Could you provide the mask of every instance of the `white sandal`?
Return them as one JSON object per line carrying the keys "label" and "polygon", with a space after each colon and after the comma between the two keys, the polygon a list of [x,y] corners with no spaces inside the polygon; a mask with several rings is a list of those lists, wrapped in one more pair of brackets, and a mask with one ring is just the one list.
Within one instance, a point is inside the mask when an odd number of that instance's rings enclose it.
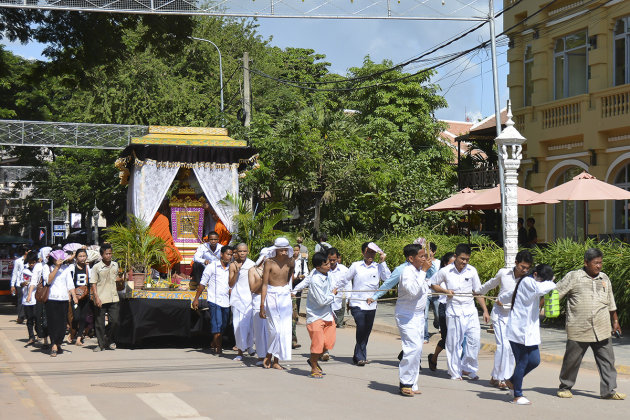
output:
{"label": "white sandal", "polygon": [[533,403],[523,396],[520,396],[522,397],[518,397],[516,400],[512,400],[511,403],[518,405],[530,405]]}

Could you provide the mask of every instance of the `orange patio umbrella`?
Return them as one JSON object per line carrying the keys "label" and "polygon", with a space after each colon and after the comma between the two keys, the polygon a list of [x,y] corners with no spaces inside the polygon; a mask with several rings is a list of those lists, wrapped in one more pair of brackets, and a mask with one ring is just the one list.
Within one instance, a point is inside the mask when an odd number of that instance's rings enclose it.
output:
{"label": "orange patio umbrella", "polygon": [[[501,209],[501,199],[500,186],[498,186],[493,188],[477,192],[474,198],[467,203],[466,207],[474,210]],[[551,204],[559,203],[558,199],[541,199],[540,194],[530,190],[521,187],[517,187],[517,205]]]}
{"label": "orange patio umbrella", "polygon": [[476,191],[469,188],[465,188],[446,199],[424,209],[426,211],[436,211],[459,210],[467,210],[464,206],[474,198],[476,194]]}
{"label": "orange patio umbrella", "polygon": [[586,240],[588,226],[586,222],[586,203],[590,200],[630,200],[630,192],[605,182],[599,180],[585,171],[569,181],[542,193],[537,198],[547,200],[551,199],[567,201],[583,201],[584,209],[584,237]]}

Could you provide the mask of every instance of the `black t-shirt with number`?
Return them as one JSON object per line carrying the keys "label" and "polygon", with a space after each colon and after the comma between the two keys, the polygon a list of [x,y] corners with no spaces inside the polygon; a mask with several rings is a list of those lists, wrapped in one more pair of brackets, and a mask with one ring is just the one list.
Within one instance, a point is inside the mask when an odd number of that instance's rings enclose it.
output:
{"label": "black t-shirt with number", "polygon": [[84,286],[88,286],[88,277],[87,270],[89,269],[85,265],[83,269],[82,269],[77,266],[75,266],[75,268],[73,280],[75,287]]}

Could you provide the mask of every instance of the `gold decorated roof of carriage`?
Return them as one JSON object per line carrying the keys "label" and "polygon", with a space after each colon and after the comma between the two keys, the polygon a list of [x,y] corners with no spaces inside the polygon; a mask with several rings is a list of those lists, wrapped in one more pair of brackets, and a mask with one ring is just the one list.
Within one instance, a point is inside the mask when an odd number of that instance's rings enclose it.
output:
{"label": "gold decorated roof of carriage", "polygon": [[205,127],[185,127],[163,126],[149,126],[149,134],[141,137],[136,137],[131,139],[131,144],[163,145],[178,146],[195,146],[246,147],[248,143],[244,140],[236,140],[228,136],[228,132],[226,128]]}

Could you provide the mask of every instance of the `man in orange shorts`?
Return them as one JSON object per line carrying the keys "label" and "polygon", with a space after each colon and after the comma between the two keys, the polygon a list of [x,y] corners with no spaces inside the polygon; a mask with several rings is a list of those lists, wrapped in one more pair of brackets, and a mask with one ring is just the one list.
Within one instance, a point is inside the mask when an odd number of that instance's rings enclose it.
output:
{"label": "man in orange shorts", "polygon": [[332,307],[337,290],[333,288],[332,280],[326,275],[331,268],[325,253],[315,253],[312,258],[312,264],[315,269],[311,277],[307,298],[306,308],[307,318],[307,328],[311,341],[311,345],[310,349],[311,355],[308,362],[311,367],[310,377],[320,379],[324,376],[318,362],[325,351],[333,349],[336,338],[336,329]]}

